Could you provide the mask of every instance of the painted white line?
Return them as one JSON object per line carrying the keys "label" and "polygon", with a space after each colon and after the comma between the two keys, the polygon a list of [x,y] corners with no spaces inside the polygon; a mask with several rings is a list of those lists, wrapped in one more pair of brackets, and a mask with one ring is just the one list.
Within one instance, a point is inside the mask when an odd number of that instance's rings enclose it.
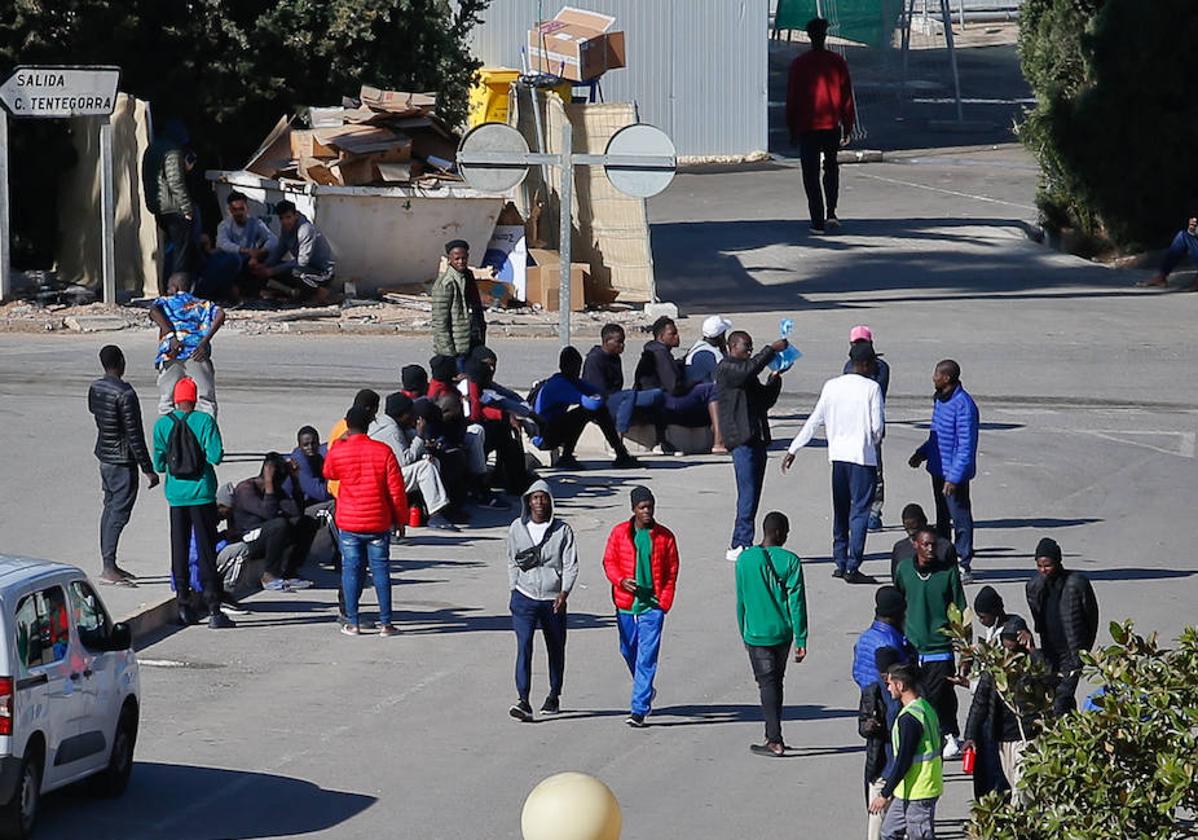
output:
{"label": "painted white line", "polygon": [[[1133,430],[1053,429],[1057,431],[1073,434],[1079,433],[1101,438],[1113,442],[1145,448],[1163,454],[1190,459],[1195,457],[1198,434],[1191,432],[1179,432],[1171,430]],[[1177,437],[1178,445],[1176,449],[1170,449],[1147,442],[1133,439],[1137,437]]]}
{"label": "painted white line", "polygon": [[[1036,98],[1003,99],[999,98],[964,98],[960,101],[964,104],[977,105],[1036,104]],[[913,102],[921,104],[955,104],[956,99],[948,97],[928,97],[926,98],[913,98]]]}
{"label": "painted white line", "polygon": [[1030,211],[1036,211],[1037,207],[992,198],[984,196],[957,191],[876,175],[854,170],[851,174],[857,177],[861,177],[898,185],[984,202],[1013,207]]}

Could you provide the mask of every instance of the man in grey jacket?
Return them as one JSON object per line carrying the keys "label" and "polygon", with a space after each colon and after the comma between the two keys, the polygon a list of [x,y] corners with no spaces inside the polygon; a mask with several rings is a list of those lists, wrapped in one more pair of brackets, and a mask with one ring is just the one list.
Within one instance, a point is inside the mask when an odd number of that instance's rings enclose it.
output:
{"label": "man in grey jacket", "polygon": [[289,201],[283,200],[276,204],[275,211],[280,223],[281,233],[267,257],[259,275],[266,280],[267,290],[280,293],[294,300],[313,296],[319,302],[324,302],[329,297],[329,286],[335,274],[334,254],[323,233]]}
{"label": "man in grey jacket", "polygon": [[426,420],[414,417],[414,401],[400,391],[388,396],[384,404],[384,413],[376,416],[367,433],[372,439],[385,443],[392,449],[399,463],[405,486],[409,493],[418,490],[429,515],[427,525],[431,528],[450,531],[460,530],[444,515],[451,502],[441,476],[439,463],[426,448]]}
{"label": "man in grey jacket", "polygon": [[578,576],[578,562],[574,533],[568,524],[554,517],[553,501],[549,486],[544,480],[538,480],[531,485],[524,495],[521,516],[511,523],[507,539],[507,553],[512,621],[517,640],[515,679],[518,698],[508,712],[517,721],[528,722],[533,721],[533,711],[529,702],[534,634],[539,624],[546,642],[549,668],[549,692],[541,708],[542,714],[552,715],[560,712],[560,697],[564,678],[567,619],[566,601]]}

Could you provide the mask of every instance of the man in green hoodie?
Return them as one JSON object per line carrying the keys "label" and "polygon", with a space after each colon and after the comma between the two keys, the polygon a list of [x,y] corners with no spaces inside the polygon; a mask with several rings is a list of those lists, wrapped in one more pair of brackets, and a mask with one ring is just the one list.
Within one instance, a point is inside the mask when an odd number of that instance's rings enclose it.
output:
{"label": "man in green hoodie", "polygon": [[209,626],[214,629],[233,627],[233,623],[219,608],[223,593],[222,582],[216,567],[217,522],[216,495],[217,483],[214,468],[223,458],[223,443],[215,418],[207,413],[195,411],[197,384],[191,377],[183,377],[176,384],[173,392],[174,410],[158,418],[153,431],[153,466],[156,471],[166,473],[164,494],[170,510],[171,565],[176,591],[179,623],[185,626],[197,621],[191,605],[189,557],[192,534],[194,530],[203,595],[209,609]]}
{"label": "man in green hoodie", "polygon": [[781,731],[784,677],[793,639],[795,663],[801,663],[806,656],[807,634],[807,612],[802,566],[798,556],[782,547],[788,538],[789,522],[785,515],[777,511],[767,514],[763,523],[764,540],[760,546],[744,549],[737,558],[735,574],[738,624],[759,689],[765,724],[765,740],[763,744],[752,744],[750,748],[754,753],[770,757],[782,757],[786,750]]}

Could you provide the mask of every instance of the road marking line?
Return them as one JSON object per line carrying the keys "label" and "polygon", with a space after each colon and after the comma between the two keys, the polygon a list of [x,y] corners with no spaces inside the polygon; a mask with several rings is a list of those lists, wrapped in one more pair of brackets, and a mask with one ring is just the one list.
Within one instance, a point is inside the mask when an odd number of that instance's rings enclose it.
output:
{"label": "road marking line", "polygon": [[[1180,432],[1169,430],[1119,430],[1097,429],[1069,429],[1059,428],[1052,431],[1075,434],[1076,433],[1085,434],[1115,442],[1148,449],[1163,454],[1190,459],[1195,457],[1198,440],[1198,432]],[[1168,449],[1146,442],[1128,439],[1128,436],[1142,436],[1175,437],[1179,439],[1177,449]]]}
{"label": "road marking line", "polygon": [[996,199],[989,197],[952,190],[876,175],[854,170],[851,175],[933,192],[990,203],[1013,207],[1030,211],[1036,211],[1037,207]]}

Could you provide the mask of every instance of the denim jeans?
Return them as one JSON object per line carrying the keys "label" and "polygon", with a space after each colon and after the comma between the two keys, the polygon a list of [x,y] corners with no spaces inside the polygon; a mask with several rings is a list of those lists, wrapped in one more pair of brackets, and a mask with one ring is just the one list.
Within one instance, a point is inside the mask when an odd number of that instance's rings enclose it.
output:
{"label": "denim jeans", "polygon": [[633,679],[630,707],[631,713],[645,715],[651,710],[651,699],[656,672],[665,613],[659,609],[651,609],[639,615],[617,612],[621,653],[627,664]]}
{"label": "denim jeans", "polygon": [[339,541],[342,558],[342,585],[345,603],[345,615],[349,625],[359,625],[358,609],[366,566],[368,561],[378,601],[380,625],[391,624],[391,596],[389,556],[390,536],[388,532],[366,534],[340,530]]}
{"label": "denim jeans", "polygon": [[538,625],[542,631],[547,650],[549,674],[549,695],[556,697],[561,695],[564,676],[567,627],[567,615],[565,609],[558,613],[553,610],[553,600],[541,601],[530,598],[518,590],[512,590],[509,607],[511,612],[513,628],[517,639],[517,654],[515,668],[515,682],[518,698],[528,701],[531,689],[531,675],[534,637]]}
{"label": "denim jeans", "polygon": [[876,467],[840,461],[832,461],[833,526],[833,554],[836,567],[847,573],[857,572],[863,561],[868,521],[876,485]]}
{"label": "denim jeans", "polygon": [[970,495],[970,481],[966,480],[956,485],[956,492],[950,496],[944,496],[943,489],[946,480],[942,477],[932,476],[932,483],[937,515],[936,527],[938,534],[946,539],[953,538],[952,530],[956,532],[954,542],[960,565],[966,569],[970,569],[974,551],[973,542],[973,534],[974,528]]}
{"label": "denim jeans", "polygon": [[617,431],[621,434],[627,433],[632,423],[633,416],[636,409],[647,409],[658,410],[664,402],[665,393],[660,389],[639,390],[626,390],[613,393],[607,399],[607,407],[615,422]]}
{"label": "denim jeans", "polygon": [[783,713],[783,683],[791,649],[790,642],[770,647],[764,646],[745,645],[756,681],[758,685],[765,726],[765,740],[771,743],[783,743],[781,724]]}
{"label": "denim jeans", "polygon": [[731,540],[731,548],[753,546],[755,533],[755,520],[758,510],[765,474],[767,458],[767,447],[762,441],[753,441],[731,449],[737,491],[736,518]]}
{"label": "denim jeans", "polygon": [[100,550],[104,570],[115,569],[117,562],[117,548],[122,531],[128,523],[138,495],[138,467],[132,464],[111,464],[100,462],[100,471],[103,494],[103,506],[100,522]]}
{"label": "denim jeans", "polygon": [[1183,230],[1177,233],[1163,257],[1159,273],[1167,277],[1189,253],[1192,260],[1198,261],[1198,250],[1195,246],[1196,240],[1188,235],[1187,231]]}

